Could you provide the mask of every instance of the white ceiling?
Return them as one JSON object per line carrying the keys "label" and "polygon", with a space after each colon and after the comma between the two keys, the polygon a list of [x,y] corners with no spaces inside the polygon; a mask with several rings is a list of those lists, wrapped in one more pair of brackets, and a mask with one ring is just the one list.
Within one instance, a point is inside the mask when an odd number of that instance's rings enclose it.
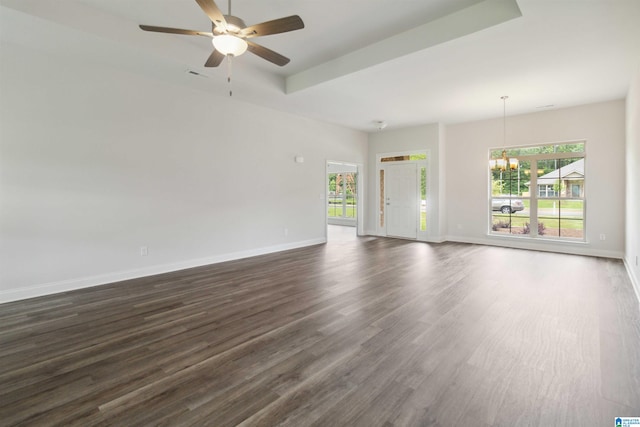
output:
{"label": "white ceiling", "polygon": [[[640,0],[517,0],[520,16],[498,19],[492,24],[490,20],[516,0],[233,0],[232,13],[243,18],[248,25],[294,14],[300,15],[306,24],[303,30],[254,40],[293,59],[282,69],[249,53],[233,60],[233,97],[240,100],[365,131],[376,131],[375,120],[385,120],[389,129],[434,122],[452,123],[502,116],[502,95],[509,95],[508,115],[558,108],[625,97],[631,77],[640,64]],[[137,73],[208,92],[222,103],[228,95],[226,63],[213,70],[202,67],[213,48],[208,38],[143,32],[137,26],[143,24],[201,30],[210,30],[210,22],[194,0],[0,0],[0,40],[67,57],[78,58],[104,66]],[[286,81],[313,74],[317,79],[308,86],[287,94]],[[397,41],[406,50],[397,58],[389,47]],[[218,0],[218,6],[226,14],[227,0]],[[189,69],[201,73],[205,77],[188,74]]]}

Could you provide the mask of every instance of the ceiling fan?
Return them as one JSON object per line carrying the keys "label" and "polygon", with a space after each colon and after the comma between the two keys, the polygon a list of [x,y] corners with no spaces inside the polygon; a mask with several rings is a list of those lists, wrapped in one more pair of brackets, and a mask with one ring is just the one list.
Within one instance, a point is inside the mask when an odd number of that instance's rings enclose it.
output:
{"label": "ceiling fan", "polygon": [[231,0],[228,1],[228,15],[223,15],[214,0],[195,0],[212,22],[212,32],[144,25],[140,25],[141,29],[146,31],[177,34],[205,36],[212,38],[214,50],[205,63],[205,67],[217,67],[225,57],[229,59],[243,54],[246,50],[262,58],[279,66],[283,66],[290,62],[290,59],[276,52],[250,40],[252,38],[276,34],[297,30],[304,28],[304,23],[298,15],[294,15],[250,26],[246,26],[243,20],[231,14]]}

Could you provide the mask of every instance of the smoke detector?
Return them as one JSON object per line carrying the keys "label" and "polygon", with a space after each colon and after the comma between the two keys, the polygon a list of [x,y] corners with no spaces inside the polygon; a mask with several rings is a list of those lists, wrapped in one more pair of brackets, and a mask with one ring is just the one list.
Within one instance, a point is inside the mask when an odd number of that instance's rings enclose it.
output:
{"label": "smoke detector", "polygon": [[379,131],[381,131],[387,127],[388,125],[385,121],[381,120],[375,120],[374,123],[376,127]]}

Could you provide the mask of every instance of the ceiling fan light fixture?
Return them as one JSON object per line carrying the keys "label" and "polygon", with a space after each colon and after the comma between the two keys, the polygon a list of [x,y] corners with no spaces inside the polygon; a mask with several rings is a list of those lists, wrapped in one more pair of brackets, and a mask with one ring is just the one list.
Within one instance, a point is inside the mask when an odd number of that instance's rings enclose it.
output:
{"label": "ceiling fan light fixture", "polygon": [[216,50],[225,55],[232,55],[236,57],[243,54],[247,50],[248,44],[244,39],[228,34],[223,34],[213,38],[212,43]]}

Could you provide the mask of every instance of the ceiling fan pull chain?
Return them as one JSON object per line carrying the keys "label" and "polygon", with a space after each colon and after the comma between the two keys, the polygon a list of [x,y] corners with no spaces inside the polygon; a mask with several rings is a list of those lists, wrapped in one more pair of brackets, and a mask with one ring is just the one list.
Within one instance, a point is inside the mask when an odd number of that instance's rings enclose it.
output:
{"label": "ceiling fan pull chain", "polygon": [[233,56],[232,54],[228,54],[227,57],[228,71],[228,75],[227,79],[229,84],[229,92],[230,98],[232,95],[231,77],[232,71],[232,60]]}

